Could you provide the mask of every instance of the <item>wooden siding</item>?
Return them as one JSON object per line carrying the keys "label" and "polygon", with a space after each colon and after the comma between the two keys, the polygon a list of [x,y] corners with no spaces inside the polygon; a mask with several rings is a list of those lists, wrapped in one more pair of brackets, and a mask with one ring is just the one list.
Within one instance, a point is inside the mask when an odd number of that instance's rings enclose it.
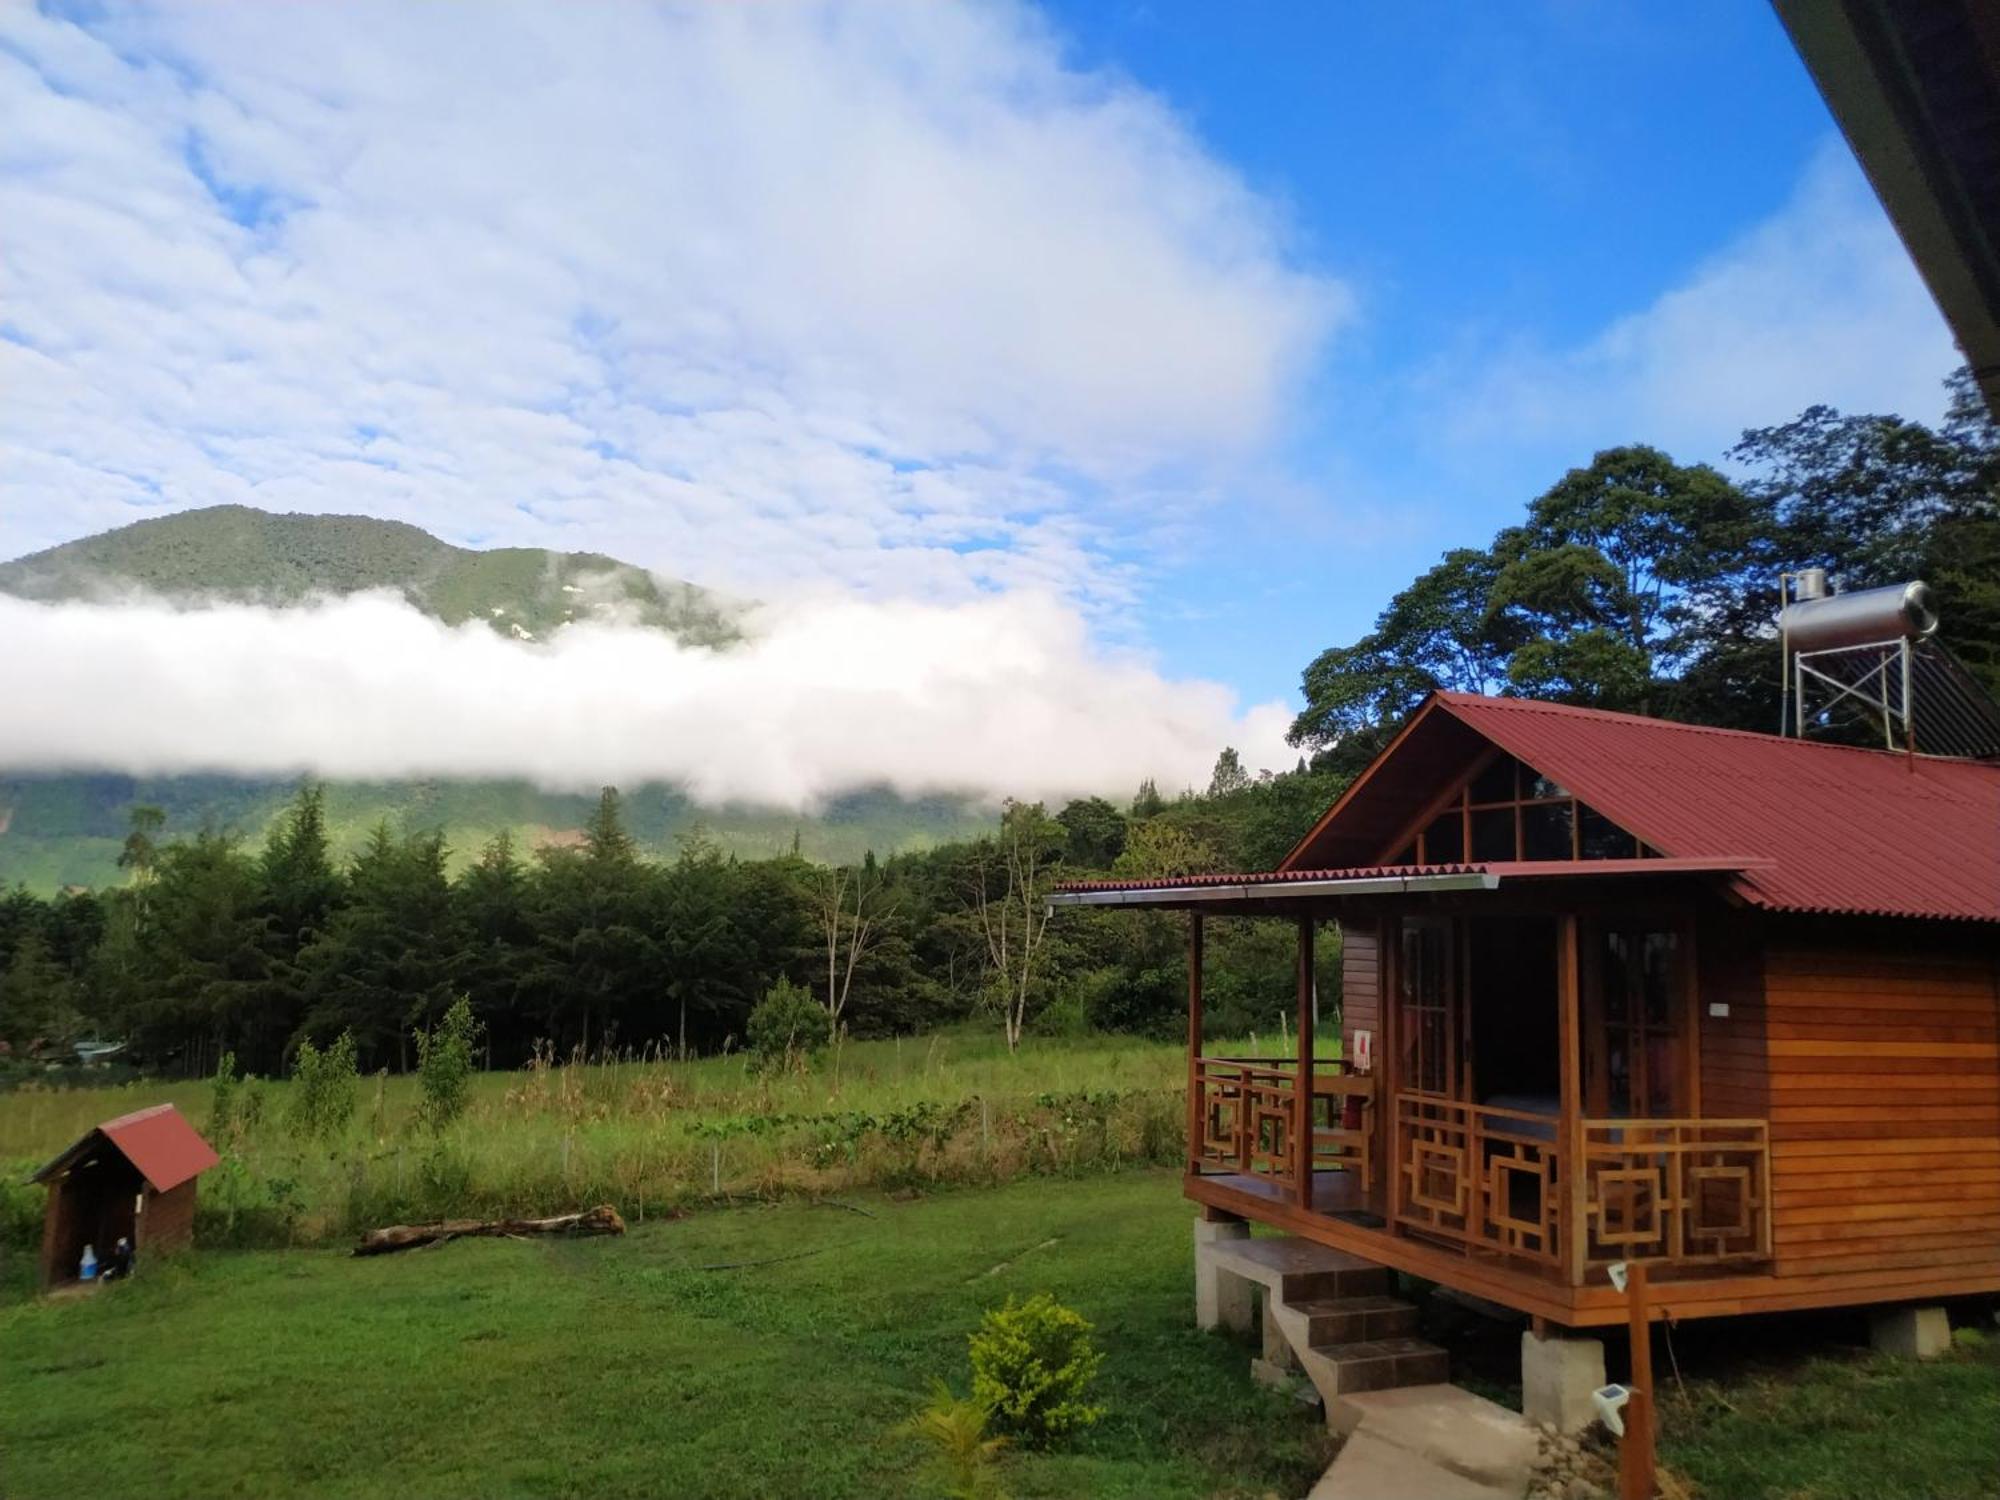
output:
{"label": "wooden siding", "polygon": [[1384,1040],[1381,1034],[1381,977],[1379,924],[1370,917],[1340,924],[1342,947],[1342,989],[1341,1030],[1344,1055],[1351,1055],[1351,1040],[1354,1030],[1374,1031],[1378,1060]]}
{"label": "wooden siding", "polygon": [[[1769,1087],[1761,932],[1754,915],[1721,907],[1703,913],[1696,932],[1696,1022],[1699,1047],[1697,1076],[1700,1114],[1711,1119],[1767,1118]],[[1726,1017],[1710,1013],[1717,1004],[1729,1008]]]}
{"label": "wooden siding", "polygon": [[1865,1276],[1903,1285],[1913,1270],[1943,1282],[1960,1275],[2000,1275],[2000,996],[1995,953],[1988,940],[1883,928],[1874,933],[1772,924],[1766,949],[1763,1015],[1773,1161],[1775,1272],[1783,1280]]}

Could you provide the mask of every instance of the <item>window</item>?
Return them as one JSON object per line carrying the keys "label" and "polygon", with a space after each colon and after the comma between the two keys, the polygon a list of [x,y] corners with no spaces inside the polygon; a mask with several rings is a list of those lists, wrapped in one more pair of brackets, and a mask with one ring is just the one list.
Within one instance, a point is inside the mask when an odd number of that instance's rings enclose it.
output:
{"label": "window", "polygon": [[1392,864],[1626,859],[1658,855],[1555,781],[1508,756],[1499,755],[1479,767],[1414,838],[1385,862]]}

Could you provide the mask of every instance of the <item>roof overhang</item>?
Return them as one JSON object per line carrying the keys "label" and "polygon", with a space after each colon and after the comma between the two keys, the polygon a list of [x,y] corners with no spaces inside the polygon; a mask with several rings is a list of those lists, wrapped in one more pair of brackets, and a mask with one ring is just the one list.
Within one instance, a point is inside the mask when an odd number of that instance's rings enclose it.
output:
{"label": "roof overhang", "polygon": [[1300,880],[1189,884],[1053,891],[1049,899],[1051,906],[1186,906],[1225,903],[1267,903],[1316,898],[1385,895],[1403,893],[1490,890],[1499,886],[1500,876],[1482,873],[1395,876],[1387,874]]}
{"label": "roof overhang", "polygon": [[1384,869],[1296,874],[1275,873],[1246,876],[1195,876],[1156,882],[1097,882],[1056,889],[1049,898],[1051,906],[1144,907],[1179,909],[1220,905],[1276,906],[1303,901],[1327,902],[1350,898],[1493,891],[1503,886],[1610,878],[1623,880],[1637,877],[1737,875],[1769,862],[1739,857],[1715,858],[1508,862],[1433,871]]}
{"label": "roof overhang", "polygon": [[1775,8],[1948,322],[1994,415],[2000,419],[2000,183],[1992,169],[1992,142],[2000,133],[2000,9],[1989,0],[1774,0]]}

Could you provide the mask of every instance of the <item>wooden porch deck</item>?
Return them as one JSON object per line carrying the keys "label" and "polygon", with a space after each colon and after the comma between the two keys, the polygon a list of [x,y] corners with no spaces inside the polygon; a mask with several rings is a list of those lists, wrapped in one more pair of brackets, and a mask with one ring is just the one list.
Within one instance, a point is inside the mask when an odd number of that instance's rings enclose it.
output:
{"label": "wooden porch deck", "polygon": [[[1185,1174],[1184,1195],[1205,1209],[1273,1227],[1568,1328],[1620,1325],[1627,1319],[1627,1301],[1606,1282],[1569,1286],[1554,1271],[1492,1253],[1471,1252],[1366,1222],[1364,1197],[1354,1174],[1343,1170],[1314,1173],[1312,1209],[1305,1209],[1289,1191],[1260,1174],[1223,1173]],[[1778,1275],[1773,1268],[1660,1267],[1653,1273],[1652,1302],[1659,1318],[1680,1319],[1808,1309],[1917,1296],[1976,1295],[2000,1290],[2000,1268],[1942,1279],[1936,1268],[1886,1269],[1818,1277],[1807,1283]]]}

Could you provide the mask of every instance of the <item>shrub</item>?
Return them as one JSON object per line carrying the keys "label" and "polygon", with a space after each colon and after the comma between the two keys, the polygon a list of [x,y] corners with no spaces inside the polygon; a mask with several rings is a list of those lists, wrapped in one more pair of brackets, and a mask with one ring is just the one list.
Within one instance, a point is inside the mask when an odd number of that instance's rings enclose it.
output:
{"label": "shrub", "polygon": [[785,1067],[810,1056],[827,1037],[829,1024],[827,1014],[806,989],[781,978],[765,993],[747,1020],[747,1041],[759,1068]]}
{"label": "shrub", "polygon": [[992,1417],[992,1407],[978,1400],[955,1396],[943,1380],[937,1380],[928,1403],[898,1429],[903,1434],[921,1439],[930,1446],[933,1465],[948,1500],[999,1500],[1000,1494],[992,1466],[1009,1441],[1005,1436],[989,1436],[988,1427]]}
{"label": "shrub", "polygon": [[211,1142],[226,1149],[236,1121],[236,1101],[239,1082],[234,1051],[224,1051],[219,1059],[211,1085],[210,1108],[206,1133]]}
{"label": "shrub", "polygon": [[1036,1447],[1091,1425],[1101,1418],[1104,1410],[1083,1399],[1104,1358],[1093,1346],[1091,1323],[1043,1291],[1017,1306],[1011,1296],[1003,1309],[989,1310],[970,1340],[974,1399],[990,1408],[997,1423]]}
{"label": "shrub", "polygon": [[467,997],[459,996],[434,1026],[416,1033],[419,1060],[420,1116],[434,1133],[440,1133],[463,1113],[469,1099],[479,1028]]}
{"label": "shrub", "polygon": [[301,1042],[295,1063],[289,1124],[294,1134],[308,1140],[332,1140],[345,1131],[353,1115],[356,1101],[356,1045],[351,1031],[345,1031],[322,1052],[309,1039]]}

